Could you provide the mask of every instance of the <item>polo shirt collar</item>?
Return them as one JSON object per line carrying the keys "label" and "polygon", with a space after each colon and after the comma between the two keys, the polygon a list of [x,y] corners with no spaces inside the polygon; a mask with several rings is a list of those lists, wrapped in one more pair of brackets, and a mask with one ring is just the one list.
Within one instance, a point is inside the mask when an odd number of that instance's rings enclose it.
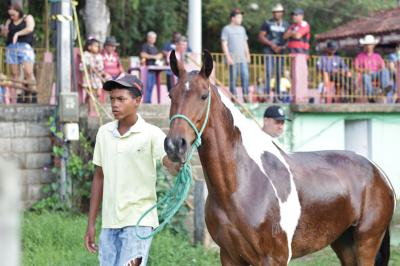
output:
{"label": "polo shirt collar", "polygon": [[[146,122],[145,121],[141,116],[142,115],[137,114],[138,116],[138,118],[136,122],[124,135],[125,136],[127,136],[131,134],[132,133],[139,133],[144,131]],[[118,137],[124,137],[122,136],[121,136],[118,130],[118,120],[116,120],[109,124],[108,129],[111,133],[112,131],[113,136]]]}

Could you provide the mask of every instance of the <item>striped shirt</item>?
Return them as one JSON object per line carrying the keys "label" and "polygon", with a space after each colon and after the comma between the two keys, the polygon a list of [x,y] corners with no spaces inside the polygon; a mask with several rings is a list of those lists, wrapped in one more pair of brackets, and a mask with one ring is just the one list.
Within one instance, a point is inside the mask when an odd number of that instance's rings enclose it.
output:
{"label": "striped shirt", "polygon": [[295,38],[293,37],[289,38],[287,47],[288,45],[289,53],[292,54],[308,54],[310,47],[310,39],[311,35],[310,30],[310,26],[306,21],[302,21],[301,23],[291,25],[288,30],[291,30],[295,32],[300,33],[301,37],[299,38]]}

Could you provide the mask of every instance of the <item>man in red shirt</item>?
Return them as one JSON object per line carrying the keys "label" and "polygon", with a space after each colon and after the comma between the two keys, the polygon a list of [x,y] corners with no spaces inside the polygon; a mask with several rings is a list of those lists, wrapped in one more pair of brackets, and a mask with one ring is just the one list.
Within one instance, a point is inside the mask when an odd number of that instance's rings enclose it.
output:
{"label": "man in red shirt", "polygon": [[289,41],[288,42],[287,46],[290,54],[308,54],[310,47],[310,43],[309,45],[311,35],[310,30],[310,26],[307,22],[303,20],[304,18],[304,9],[297,8],[291,13],[292,17],[293,23],[284,34],[284,39]]}

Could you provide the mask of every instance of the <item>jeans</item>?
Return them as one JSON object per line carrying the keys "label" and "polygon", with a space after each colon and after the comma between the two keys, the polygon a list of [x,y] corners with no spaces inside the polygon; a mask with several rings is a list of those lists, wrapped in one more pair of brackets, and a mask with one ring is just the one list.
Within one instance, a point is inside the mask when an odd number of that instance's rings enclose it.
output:
{"label": "jeans", "polygon": [[274,78],[275,75],[276,90],[275,95],[279,96],[280,94],[280,80],[283,75],[284,67],[284,57],[280,55],[268,55],[268,53],[265,57],[266,71],[266,92],[267,96],[269,96],[271,88],[270,82],[272,78]]}
{"label": "jeans", "polygon": [[248,95],[249,79],[249,74],[248,63],[234,63],[233,65],[229,65],[230,84],[229,82],[230,91],[233,95],[237,95],[236,87],[236,83],[239,72],[240,70],[240,76],[243,93],[243,95]]}
{"label": "jeans", "polygon": [[[101,231],[99,245],[99,256],[100,266],[123,266],[128,265],[129,262],[137,258],[141,258],[141,266],[146,266],[150,249],[152,238],[144,240],[140,239],[136,236],[136,226],[129,226],[117,229],[107,228],[103,228]],[[152,227],[139,227],[137,228],[139,236],[146,236],[152,232]]]}
{"label": "jeans", "polygon": [[372,83],[373,81],[378,80],[380,88],[384,90],[389,86],[393,86],[393,82],[390,78],[390,72],[385,68],[384,68],[378,72],[374,72],[369,74],[367,73],[363,74],[362,77],[363,87],[364,85],[365,91],[367,96],[370,96],[374,94],[374,87]]}
{"label": "jeans", "polygon": [[148,71],[147,74],[146,88],[145,99],[144,103],[151,103],[152,93],[153,88],[156,83],[156,72],[152,71]]}

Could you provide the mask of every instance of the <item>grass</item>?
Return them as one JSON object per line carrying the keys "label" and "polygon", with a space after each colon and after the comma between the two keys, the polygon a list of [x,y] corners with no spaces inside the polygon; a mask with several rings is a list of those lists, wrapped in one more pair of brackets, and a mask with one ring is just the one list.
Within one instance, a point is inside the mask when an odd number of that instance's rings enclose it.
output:
{"label": "grass", "polygon": [[[28,212],[25,214],[23,226],[23,265],[51,266],[55,265],[68,266],[98,265],[97,254],[90,254],[84,249],[83,242],[83,237],[86,227],[86,216],[80,215],[74,215],[66,213],[46,213],[39,214]],[[208,250],[200,246],[192,246],[186,237],[172,234],[167,230],[165,230],[153,240],[149,263],[150,266],[156,266],[160,265],[165,266],[209,266],[220,265],[218,252],[214,250]],[[292,266],[327,266],[340,265],[338,260],[330,247],[306,257],[294,260],[288,265]],[[400,245],[397,244],[392,246],[391,260],[390,265],[400,265]],[[392,238],[400,238],[400,229],[392,229]],[[97,226],[99,232],[99,223]]]}

